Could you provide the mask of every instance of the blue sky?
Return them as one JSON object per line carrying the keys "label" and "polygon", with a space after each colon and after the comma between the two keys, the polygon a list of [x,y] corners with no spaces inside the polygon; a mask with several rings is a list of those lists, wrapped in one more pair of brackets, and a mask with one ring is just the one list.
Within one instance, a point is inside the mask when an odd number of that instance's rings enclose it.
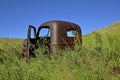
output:
{"label": "blue sky", "polygon": [[81,26],[82,32],[83,34],[87,34],[93,31],[94,30],[106,27],[111,24],[117,21],[120,21],[120,0],[0,0],[0,37],[19,38],[26,38],[27,28],[29,24],[30,24],[38,28],[41,23],[51,20],[63,20],[72,22],[76,23]]}

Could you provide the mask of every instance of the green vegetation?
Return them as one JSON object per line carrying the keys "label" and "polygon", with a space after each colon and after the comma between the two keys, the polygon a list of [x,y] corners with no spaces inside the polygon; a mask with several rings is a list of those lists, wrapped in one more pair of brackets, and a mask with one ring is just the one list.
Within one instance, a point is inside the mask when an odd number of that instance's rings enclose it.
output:
{"label": "green vegetation", "polygon": [[1,38],[0,41],[0,80],[119,80],[120,78],[120,71],[113,68],[120,68],[120,22],[118,22],[111,25],[106,28],[99,30],[97,30],[89,34],[83,36],[83,42],[82,46],[76,43],[75,50],[73,51],[69,50],[61,51],[54,53],[54,54],[51,59],[42,54],[45,52],[44,48],[38,48],[36,51],[37,57],[35,58],[31,58],[29,63],[26,63],[21,57],[22,45],[23,47],[22,41],[24,40],[20,39],[5,39]]}

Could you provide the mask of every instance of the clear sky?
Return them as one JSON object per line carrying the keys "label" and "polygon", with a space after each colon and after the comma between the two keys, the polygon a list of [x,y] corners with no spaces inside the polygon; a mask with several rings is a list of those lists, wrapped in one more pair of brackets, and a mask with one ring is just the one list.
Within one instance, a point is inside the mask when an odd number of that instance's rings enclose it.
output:
{"label": "clear sky", "polygon": [[38,28],[41,23],[51,20],[63,20],[73,22],[81,26],[82,32],[84,34],[86,34],[91,32],[94,30],[106,27],[111,24],[117,21],[120,21],[120,0],[0,0],[0,37],[19,38],[26,38],[27,32],[27,28],[29,24],[30,24]]}

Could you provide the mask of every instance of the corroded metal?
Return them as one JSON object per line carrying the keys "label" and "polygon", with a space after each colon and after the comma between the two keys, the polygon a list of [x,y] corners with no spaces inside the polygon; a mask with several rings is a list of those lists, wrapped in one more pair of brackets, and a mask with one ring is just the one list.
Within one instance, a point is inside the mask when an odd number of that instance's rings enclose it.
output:
{"label": "corroded metal", "polygon": [[[63,49],[67,47],[72,49],[73,47],[74,49],[74,37],[68,37],[67,35],[67,31],[73,30],[77,32],[79,37],[80,43],[82,43],[82,32],[80,26],[74,23],[63,21],[53,20],[55,21],[49,21],[44,23],[40,25],[37,32],[36,33],[36,28],[30,25],[28,28],[27,39],[24,40],[24,47],[26,47],[25,49],[27,48],[28,49],[28,53],[29,55],[31,54],[29,48],[29,46],[27,45],[31,44],[35,45],[36,49],[37,48],[36,44],[37,40],[39,40],[41,37],[39,35],[41,31],[42,28],[49,28],[50,32],[50,36],[46,36],[48,43],[47,43],[49,47],[50,53],[52,53],[56,52],[57,49]],[[34,32],[34,38],[31,38],[31,28]]]}

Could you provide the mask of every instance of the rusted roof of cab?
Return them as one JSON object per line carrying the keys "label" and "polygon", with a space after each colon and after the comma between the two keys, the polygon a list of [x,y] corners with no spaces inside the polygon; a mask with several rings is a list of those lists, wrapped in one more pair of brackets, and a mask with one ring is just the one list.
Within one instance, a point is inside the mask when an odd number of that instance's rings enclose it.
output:
{"label": "rusted roof of cab", "polygon": [[56,27],[60,27],[58,26],[63,27],[69,27],[73,28],[71,27],[75,28],[79,27],[80,28],[77,24],[70,22],[58,20],[52,20],[54,21],[49,21],[44,23],[40,25],[40,27],[47,26],[51,27],[49,28]]}

